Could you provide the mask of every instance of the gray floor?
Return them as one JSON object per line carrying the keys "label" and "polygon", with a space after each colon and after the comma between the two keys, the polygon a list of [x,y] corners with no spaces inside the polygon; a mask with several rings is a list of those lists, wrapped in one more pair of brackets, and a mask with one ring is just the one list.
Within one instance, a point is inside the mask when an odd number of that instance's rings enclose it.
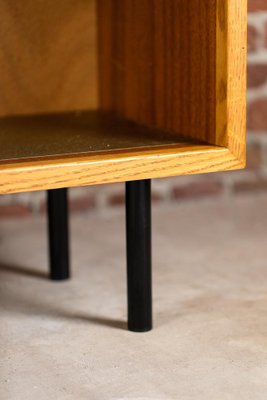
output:
{"label": "gray floor", "polygon": [[47,268],[45,219],[37,218],[0,222],[1,323],[0,398],[4,400],[119,399],[158,400],[182,399],[267,400],[267,198],[259,197],[196,204],[190,203],[154,208],[154,331],[144,334],[136,334],[126,331],[124,214],[120,210],[109,214],[81,214],[72,218],[73,279],[63,283],[53,283],[46,280]]}

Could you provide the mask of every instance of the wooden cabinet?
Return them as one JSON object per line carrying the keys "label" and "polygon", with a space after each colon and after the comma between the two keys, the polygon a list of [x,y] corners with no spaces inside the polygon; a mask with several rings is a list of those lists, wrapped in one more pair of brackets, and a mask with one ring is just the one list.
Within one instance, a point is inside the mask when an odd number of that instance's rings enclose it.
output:
{"label": "wooden cabinet", "polygon": [[58,0],[0,2],[0,193],[6,193],[155,178],[184,174],[201,173],[242,168],[245,164],[246,84],[246,0]]}

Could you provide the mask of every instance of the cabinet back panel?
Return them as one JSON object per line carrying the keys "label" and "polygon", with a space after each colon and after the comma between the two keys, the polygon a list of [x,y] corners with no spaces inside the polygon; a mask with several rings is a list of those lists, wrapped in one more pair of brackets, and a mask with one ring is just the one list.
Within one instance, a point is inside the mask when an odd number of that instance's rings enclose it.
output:
{"label": "cabinet back panel", "polygon": [[34,0],[12,1],[0,0],[0,13],[1,17],[0,32],[0,116],[20,114],[28,114],[63,111],[92,108],[97,108],[97,66],[96,43],[96,13],[95,0]]}

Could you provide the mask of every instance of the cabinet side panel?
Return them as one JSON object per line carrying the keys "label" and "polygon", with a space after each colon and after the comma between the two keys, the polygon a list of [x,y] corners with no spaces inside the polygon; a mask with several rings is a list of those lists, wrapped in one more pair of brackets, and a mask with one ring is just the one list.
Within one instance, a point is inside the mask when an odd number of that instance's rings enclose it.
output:
{"label": "cabinet side panel", "polygon": [[181,134],[214,143],[216,132],[216,0],[145,0],[141,1],[131,0],[100,0],[98,5],[99,64],[100,68],[100,102],[102,109],[113,110],[121,116],[132,119],[145,124],[152,125]]}
{"label": "cabinet side panel", "polygon": [[228,47],[227,51],[228,57],[228,91],[227,96],[228,146],[229,150],[245,165],[246,153],[246,94],[247,48],[247,0],[240,0],[237,2],[234,0],[228,0]]}

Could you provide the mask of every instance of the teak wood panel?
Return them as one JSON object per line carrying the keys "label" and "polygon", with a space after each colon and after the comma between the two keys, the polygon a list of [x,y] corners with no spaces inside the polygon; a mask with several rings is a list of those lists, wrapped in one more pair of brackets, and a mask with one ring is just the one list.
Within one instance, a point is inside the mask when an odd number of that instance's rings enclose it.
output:
{"label": "teak wood panel", "polygon": [[101,105],[106,109],[113,109],[122,116],[144,123],[159,126],[165,129],[206,141],[215,142],[216,118],[216,0],[145,0],[141,1],[127,0],[121,1],[103,0],[98,3],[99,21],[100,90],[100,97]]}
{"label": "teak wood panel", "polygon": [[216,65],[216,144],[227,147],[242,163],[244,166],[246,157],[246,65],[247,60],[246,56],[247,52],[247,0],[217,0],[217,35],[216,46],[217,50]]}
{"label": "teak wood panel", "polygon": [[197,174],[242,168],[241,163],[226,148],[214,146],[207,146],[191,145],[191,146],[157,149],[137,150],[121,152],[113,152],[88,156],[69,157],[4,164],[1,168],[0,193],[4,194],[18,192],[42,190],[75,186],[83,186],[142,179],[161,178],[168,176],[191,174]]}
{"label": "teak wood panel", "polygon": [[0,0],[0,116],[77,110],[97,107],[97,69],[96,4],[95,0],[25,0],[21,1],[13,0]]}
{"label": "teak wood panel", "polygon": [[244,161],[245,155],[245,133],[246,117],[245,113],[246,69],[246,30],[247,0],[145,0],[141,1],[129,0],[120,1],[112,0],[98,1],[100,90],[100,102],[103,109],[112,110],[121,116],[211,143],[231,148],[235,155]]}
{"label": "teak wood panel", "polygon": [[[242,168],[245,162],[245,116],[246,62],[246,0],[205,0],[201,1],[191,0],[145,0],[141,2],[133,0],[102,0],[97,2],[99,45],[98,49],[100,70],[99,74],[101,107],[105,109],[112,110],[141,124],[160,127],[166,132],[203,139],[210,144],[136,150],[127,149],[120,152],[105,152],[101,154],[72,155],[57,158],[53,153],[45,160],[22,160],[1,165],[0,193],[2,193],[114,182],[129,180],[170,176],[182,174],[211,172]],[[125,11],[133,33],[133,37],[125,36],[126,30],[130,36],[128,27],[121,28],[127,23],[123,19]],[[129,13],[135,5],[135,22]],[[183,11],[183,18],[193,18],[186,23],[179,14]],[[170,41],[175,37],[177,46],[172,46]],[[16,106],[12,99],[11,109],[16,112]],[[52,106],[48,100],[42,109]],[[195,5],[193,14],[188,5]],[[113,17],[117,18],[117,26],[114,25]],[[178,57],[176,51],[186,57]],[[14,71],[17,60],[13,60]],[[6,108],[3,114],[10,114]],[[70,4],[72,0],[66,0],[66,4]],[[190,52],[193,47],[197,53]],[[182,33],[185,37],[175,36]],[[159,24],[155,30],[155,21]],[[132,58],[132,51],[137,56]],[[10,103],[1,102],[3,106]],[[199,41],[199,34],[203,40]]]}

